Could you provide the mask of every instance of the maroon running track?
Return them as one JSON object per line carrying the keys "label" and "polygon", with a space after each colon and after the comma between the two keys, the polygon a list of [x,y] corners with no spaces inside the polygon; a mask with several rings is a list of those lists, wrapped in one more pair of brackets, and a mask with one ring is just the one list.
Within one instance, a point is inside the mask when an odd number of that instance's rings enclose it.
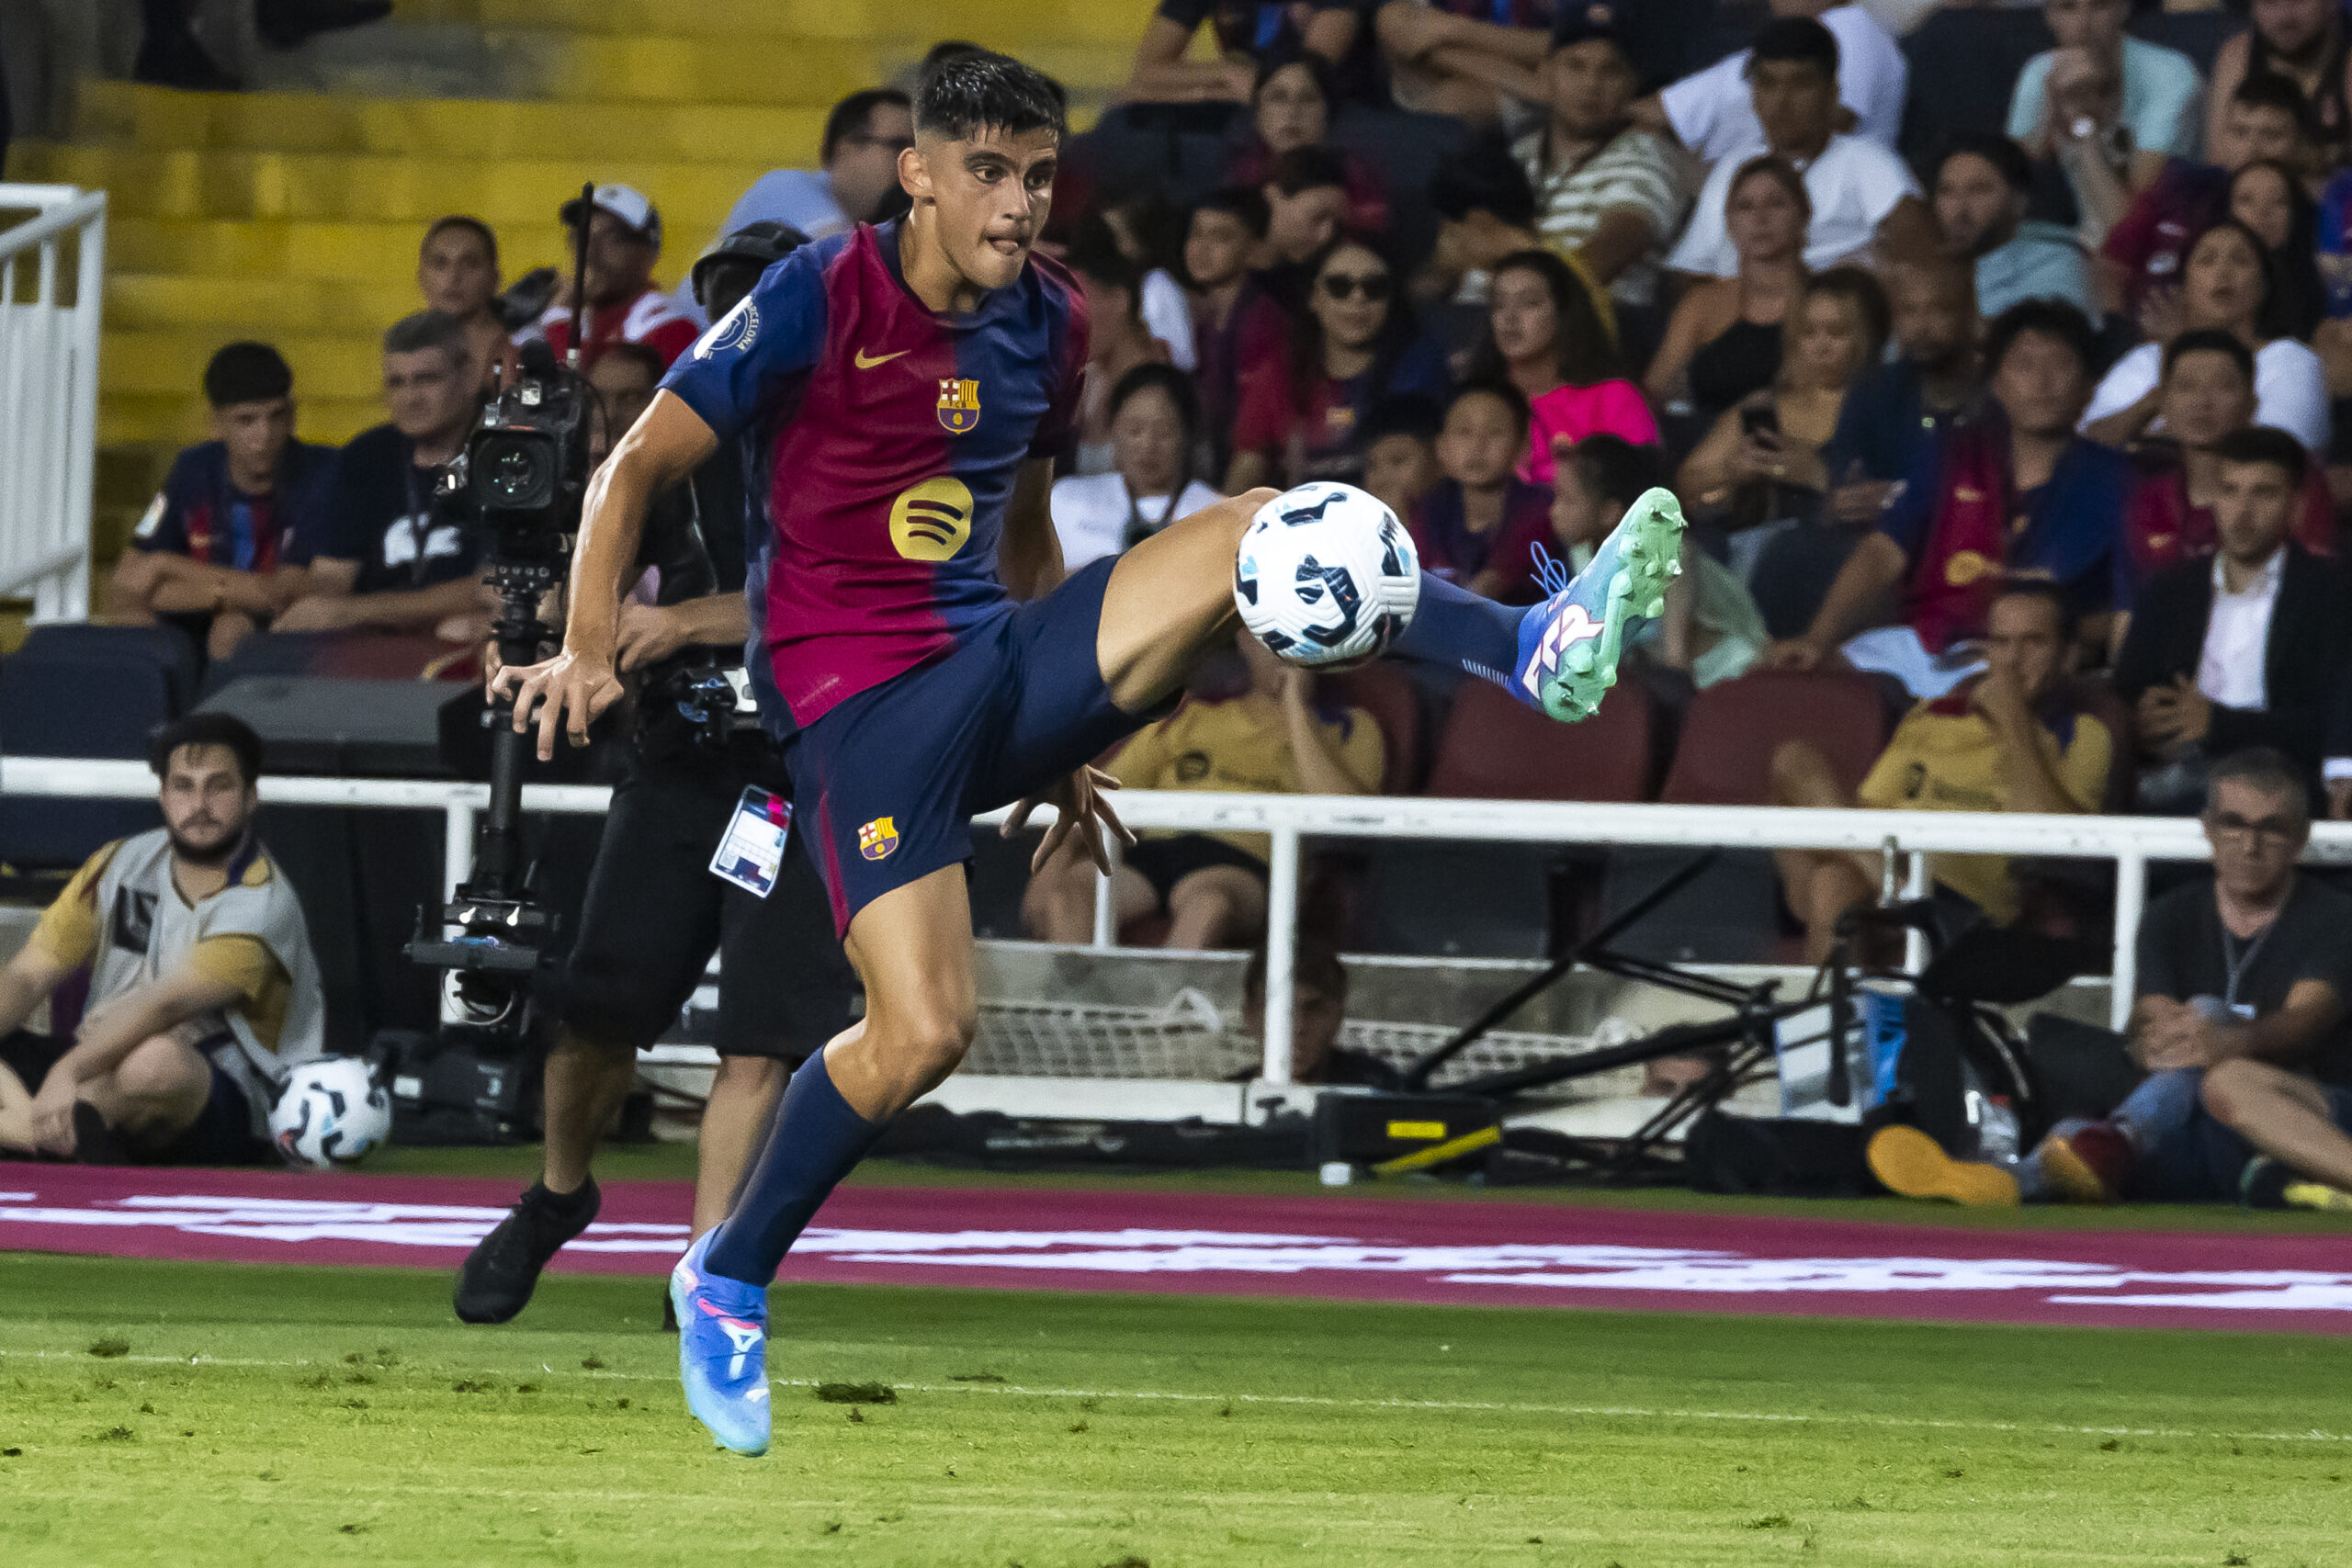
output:
{"label": "maroon running track", "polygon": [[[823,1282],[1297,1296],[1408,1303],[1722,1312],[2029,1324],[2352,1332],[2352,1235],[2000,1231],[1575,1205],[1335,1196],[1265,1197],[1087,1190],[855,1186],[838,1190],[786,1265],[786,1280]],[[514,1185],[499,1179],[0,1165],[0,1248],[175,1259],[451,1268],[512,1202]],[[683,1245],[691,1190],[682,1182],[607,1185],[599,1223],[556,1258],[558,1270],[651,1275],[665,1271]]]}

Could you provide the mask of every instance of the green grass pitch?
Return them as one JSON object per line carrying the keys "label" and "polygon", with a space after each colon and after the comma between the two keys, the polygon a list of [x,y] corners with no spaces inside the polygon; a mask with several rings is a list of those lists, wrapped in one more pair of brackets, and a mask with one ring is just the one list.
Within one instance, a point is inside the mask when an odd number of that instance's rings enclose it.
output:
{"label": "green grass pitch", "polygon": [[[761,1461],[721,1455],[684,1412],[652,1279],[555,1277],[514,1325],[461,1328],[439,1272],[189,1265],[13,1254],[0,1258],[0,1562],[13,1568],[278,1563],[827,1563],[1101,1568],[1107,1564],[1551,1564],[1665,1568],[1723,1564],[2181,1564],[2324,1568],[2352,1561],[2352,1354],[2343,1341],[2278,1336],[2009,1328],[1198,1298],[785,1286],[776,1292],[776,1445]],[[822,1401],[816,1382],[888,1384],[892,1403]]]}

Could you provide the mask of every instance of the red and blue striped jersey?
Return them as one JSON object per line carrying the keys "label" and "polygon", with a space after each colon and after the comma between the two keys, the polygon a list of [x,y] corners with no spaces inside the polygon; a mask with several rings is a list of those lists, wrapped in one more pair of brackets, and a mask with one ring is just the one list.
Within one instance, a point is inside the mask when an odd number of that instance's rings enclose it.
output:
{"label": "red and blue striped jersey", "polygon": [[1021,463],[1059,447],[1077,417],[1088,350],[1083,295],[1060,264],[1035,254],[1016,283],[992,292],[969,314],[934,313],[907,288],[899,257],[899,225],[858,228],[801,247],[769,269],[753,291],[672,367],[662,386],[685,401],[722,440],[748,436],[759,464],[753,492],[765,502],[765,539],[755,539],[747,582],[754,641],[794,725],[805,727],[838,702],[918,666],[1011,607],[996,567],[1001,527]]}

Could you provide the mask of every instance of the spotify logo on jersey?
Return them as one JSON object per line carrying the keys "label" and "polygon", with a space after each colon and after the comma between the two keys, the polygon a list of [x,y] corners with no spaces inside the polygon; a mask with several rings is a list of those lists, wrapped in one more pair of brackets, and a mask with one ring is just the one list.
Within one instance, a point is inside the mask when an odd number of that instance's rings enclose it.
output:
{"label": "spotify logo on jersey", "polygon": [[941,476],[926,479],[902,492],[893,503],[888,525],[893,545],[902,558],[941,562],[954,557],[970,535],[973,499],[967,486],[952,477]]}

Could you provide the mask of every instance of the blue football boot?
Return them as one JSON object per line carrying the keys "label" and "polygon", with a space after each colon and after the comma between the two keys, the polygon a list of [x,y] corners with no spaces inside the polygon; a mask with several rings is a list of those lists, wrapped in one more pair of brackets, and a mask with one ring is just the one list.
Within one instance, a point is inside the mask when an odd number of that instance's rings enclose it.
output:
{"label": "blue football boot", "polygon": [[708,1273],[704,1261],[718,1231],[716,1226],[695,1243],[673,1269],[670,1283],[671,1299],[679,1325],[681,1374],[689,1411],[711,1431],[718,1445],[742,1455],[758,1457],[768,1450],[771,1432],[770,1391],[765,1371],[766,1290]]}
{"label": "blue football boot", "polygon": [[1628,639],[1644,622],[1662,615],[1668,581],[1681,571],[1679,555],[1684,522],[1675,497],[1666,490],[1653,488],[1638,498],[1582,571],[1570,580],[1566,568],[1538,549],[1541,581],[1551,597],[1529,610],[1520,626],[1514,694],[1556,720],[1572,723],[1589,717],[1617,679],[1619,661]]}

